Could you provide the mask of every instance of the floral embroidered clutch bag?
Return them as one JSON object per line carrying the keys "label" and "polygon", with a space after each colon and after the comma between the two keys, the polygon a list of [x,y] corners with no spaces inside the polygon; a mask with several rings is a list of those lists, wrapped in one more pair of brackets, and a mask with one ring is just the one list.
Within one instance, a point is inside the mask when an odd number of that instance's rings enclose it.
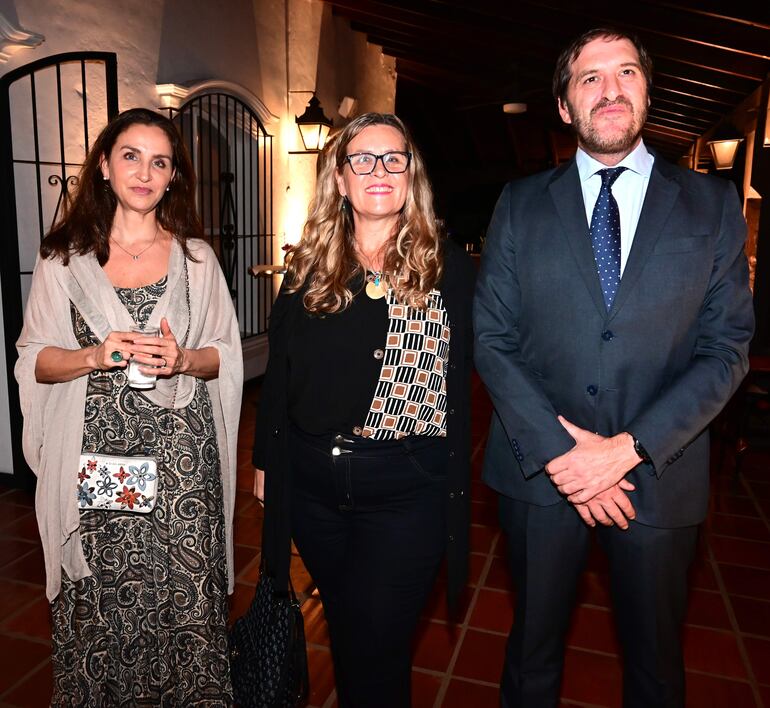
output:
{"label": "floral embroidered clutch bag", "polygon": [[76,493],[80,510],[104,510],[143,513],[150,513],[155,506],[158,476],[156,459],[152,457],[126,457],[106,455],[97,453],[82,453],[79,460],[78,484]]}

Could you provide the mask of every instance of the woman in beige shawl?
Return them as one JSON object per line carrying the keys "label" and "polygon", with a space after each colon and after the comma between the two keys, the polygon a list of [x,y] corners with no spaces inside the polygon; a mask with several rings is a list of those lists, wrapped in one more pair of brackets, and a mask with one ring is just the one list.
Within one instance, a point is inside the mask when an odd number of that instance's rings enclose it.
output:
{"label": "woman in beige shawl", "polygon": [[[36,511],[46,560],[47,594],[52,604],[54,688],[52,705],[231,705],[231,691],[226,651],[227,589],[232,587],[232,522],[237,431],[242,385],[242,360],[239,331],[230,295],[214,253],[205,242],[194,204],[195,175],[177,130],[167,118],[146,109],[131,109],[112,120],[97,139],[81,172],[78,191],[70,208],[42,243],[27,305],[16,370],[24,416],[24,453],[38,480]],[[92,508],[94,491],[109,495],[123,483],[102,471],[78,467],[81,451],[125,457],[152,456],[157,462],[157,489],[154,509],[148,514]],[[143,391],[129,387],[125,368],[130,358],[158,377],[155,389]],[[132,324],[160,327],[161,337],[138,337],[128,331]]]}

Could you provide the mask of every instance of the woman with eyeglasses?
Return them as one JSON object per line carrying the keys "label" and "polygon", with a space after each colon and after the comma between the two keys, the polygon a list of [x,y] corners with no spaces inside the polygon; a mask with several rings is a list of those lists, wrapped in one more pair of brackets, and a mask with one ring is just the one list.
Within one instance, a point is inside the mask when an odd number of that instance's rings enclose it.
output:
{"label": "woman with eyeglasses", "polygon": [[270,357],[261,395],[254,450],[255,494],[265,502],[263,553],[266,570],[285,588],[292,537],[319,590],[329,628],[339,706],[396,708],[410,705],[411,645],[417,623],[446,554],[448,601],[454,608],[467,578],[470,434],[469,403],[472,342],[471,305],[475,269],[464,251],[442,236],[433,211],[432,194],[423,162],[404,124],[395,115],[368,113],[356,118],[331,139],[322,156],[316,190],[301,240],[288,255],[285,282],[273,307],[269,329]]}

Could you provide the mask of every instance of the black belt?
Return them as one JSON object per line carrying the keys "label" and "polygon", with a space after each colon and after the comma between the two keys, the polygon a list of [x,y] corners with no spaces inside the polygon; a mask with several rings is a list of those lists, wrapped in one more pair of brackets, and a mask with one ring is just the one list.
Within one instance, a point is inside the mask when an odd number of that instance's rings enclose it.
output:
{"label": "black belt", "polygon": [[445,444],[447,439],[443,436],[408,436],[398,439],[381,440],[341,433],[309,434],[296,426],[292,425],[291,434],[309,446],[319,450],[330,452],[332,456],[338,457],[357,453],[381,453],[385,455],[397,455],[411,452],[435,445]]}

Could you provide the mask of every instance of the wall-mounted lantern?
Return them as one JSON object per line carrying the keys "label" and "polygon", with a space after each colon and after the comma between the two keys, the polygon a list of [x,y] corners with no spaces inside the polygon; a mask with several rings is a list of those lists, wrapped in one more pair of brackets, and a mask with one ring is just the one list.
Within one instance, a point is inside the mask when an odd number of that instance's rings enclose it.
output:
{"label": "wall-mounted lantern", "polygon": [[714,162],[716,170],[732,169],[734,163],[738,148],[744,138],[730,138],[732,139],[714,140],[708,141]]}
{"label": "wall-mounted lantern", "polygon": [[318,152],[323,149],[333,123],[324,113],[319,101],[314,92],[304,112],[301,116],[294,116],[299,129],[305,150],[309,152]]}

